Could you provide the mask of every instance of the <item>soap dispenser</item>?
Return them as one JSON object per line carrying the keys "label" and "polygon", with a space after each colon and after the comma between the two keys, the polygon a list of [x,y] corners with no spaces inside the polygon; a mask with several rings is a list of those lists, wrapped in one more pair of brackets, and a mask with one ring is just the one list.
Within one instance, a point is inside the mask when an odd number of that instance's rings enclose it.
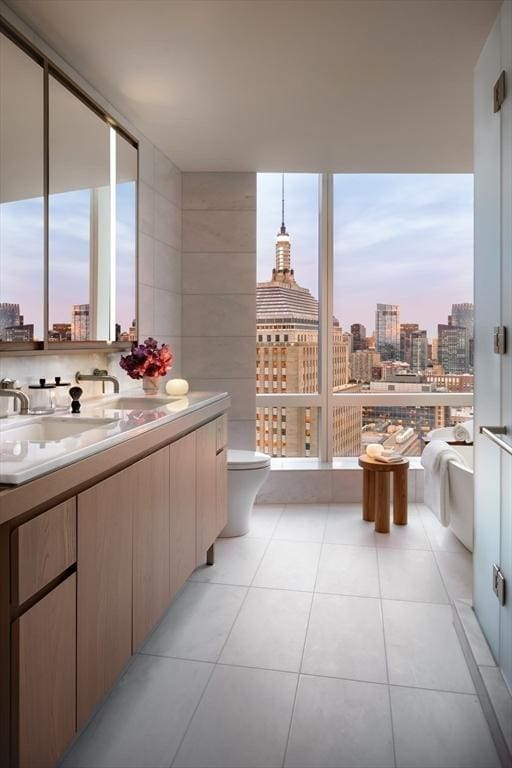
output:
{"label": "soap dispenser", "polygon": [[29,385],[30,393],[30,406],[29,413],[40,415],[50,414],[55,412],[55,383],[46,383],[46,379],[41,378],[38,384]]}

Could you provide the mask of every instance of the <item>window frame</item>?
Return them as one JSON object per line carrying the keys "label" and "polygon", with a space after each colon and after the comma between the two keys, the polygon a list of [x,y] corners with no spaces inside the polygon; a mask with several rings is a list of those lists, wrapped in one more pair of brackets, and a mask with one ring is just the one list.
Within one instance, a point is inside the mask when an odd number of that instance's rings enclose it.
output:
{"label": "window frame", "polygon": [[268,393],[256,394],[256,408],[289,407],[314,407],[319,409],[318,428],[318,459],[313,460],[322,464],[332,463],[333,459],[344,458],[333,455],[333,436],[332,427],[335,408],[347,406],[379,406],[388,407],[414,405],[419,407],[430,406],[469,407],[473,405],[473,392],[430,393],[416,392],[382,392],[378,393],[360,392],[333,392],[333,292],[334,254],[333,173],[320,173],[319,178],[319,228],[318,266],[319,302],[318,380],[319,391],[315,393],[293,394],[282,393],[276,394]]}

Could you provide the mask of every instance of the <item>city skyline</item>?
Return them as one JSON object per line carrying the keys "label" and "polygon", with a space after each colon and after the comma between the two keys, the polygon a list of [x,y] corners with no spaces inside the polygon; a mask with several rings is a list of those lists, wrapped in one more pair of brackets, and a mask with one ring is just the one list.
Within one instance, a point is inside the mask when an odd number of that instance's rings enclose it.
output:
{"label": "city skyline", "polygon": [[[378,303],[400,305],[402,323],[417,322],[432,340],[437,334],[437,325],[449,315],[453,303],[473,302],[473,176],[469,174],[337,174],[334,178],[334,313],[345,331],[351,324],[362,323],[370,336],[375,331],[375,308]],[[314,174],[285,174],[285,218],[293,249],[293,265],[302,283],[318,298],[318,177]],[[281,174],[258,174],[258,216],[257,263],[258,281],[265,280],[271,265],[273,249],[281,211]]]}

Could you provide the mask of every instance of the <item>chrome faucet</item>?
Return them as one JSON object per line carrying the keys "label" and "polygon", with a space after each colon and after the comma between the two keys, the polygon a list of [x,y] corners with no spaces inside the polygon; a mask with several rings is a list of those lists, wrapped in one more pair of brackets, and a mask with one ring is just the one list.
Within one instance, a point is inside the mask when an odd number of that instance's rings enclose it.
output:
{"label": "chrome faucet", "polygon": [[15,380],[4,378],[0,380],[0,396],[9,397],[14,397],[14,410],[16,411],[18,401],[19,403],[19,412],[22,416],[28,414],[30,405],[29,397],[23,392]]}
{"label": "chrome faucet", "polygon": [[104,391],[104,386],[105,382],[111,382],[113,385],[113,389],[114,393],[119,393],[119,381],[115,376],[108,374],[108,370],[94,369],[92,374],[84,374],[77,372],[75,376],[75,380],[78,384],[81,381],[98,381],[103,383],[103,393]]}

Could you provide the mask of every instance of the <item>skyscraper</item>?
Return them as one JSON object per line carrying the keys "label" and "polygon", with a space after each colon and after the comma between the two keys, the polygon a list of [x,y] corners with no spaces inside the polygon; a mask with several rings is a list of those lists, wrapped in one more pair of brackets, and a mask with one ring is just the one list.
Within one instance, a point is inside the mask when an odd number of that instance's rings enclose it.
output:
{"label": "skyscraper", "polygon": [[366,330],[365,326],[359,323],[351,324],[350,330],[352,337],[352,353],[360,350],[366,350],[367,347],[366,342]]}
{"label": "skyscraper", "polygon": [[72,305],[71,324],[71,340],[76,341],[84,341],[90,339],[90,305],[87,304]]}
{"label": "skyscraper", "polygon": [[438,324],[438,361],[443,366],[445,373],[467,373],[469,370],[469,346],[468,329],[464,327],[451,324]]}
{"label": "skyscraper", "polygon": [[468,332],[468,364],[470,369],[472,369],[474,364],[473,358],[474,336],[474,307],[472,303],[460,303],[456,304],[452,304],[451,321],[453,325],[466,328]]}
{"label": "skyscraper", "polygon": [[[275,266],[272,271],[271,281],[257,284],[256,393],[312,393],[318,391],[318,337],[319,317],[318,302],[308,289],[297,284],[291,264],[291,241],[284,222],[284,199],[283,195],[282,223],[275,243]],[[271,407],[257,408],[256,425],[256,448],[274,456],[318,456],[318,409],[307,407]],[[361,408],[349,406],[335,409],[333,429],[334,451],[336,455],[359,455],[361,442]],[[350,342],[343,333],[337,320],[333,317],[333,362],[335,390],[339,391],[348,385]]]}
{"label": "skyscraper", "polygon": [[470,339],[474,338],[474,307],[472,303],[459,303],[457,304],[452,304],[452,309],[451,313],[452,323],[455,326],[465,327],[468,331],[468,336]]}
{"label": "skyscraper", "polygon": [[400,308],[398,305],[382,304],[378,303],[376,311],[375,331],[376,339],[376,350],[381,356],[382,360],[399,360],[400,356]]}
{"label": "skyscraper", "polygon": [[428,356],[428,342],[426,330],[418,330],[411,333],[411,349],[410,364],[412,372],[425,372],[427,368]]}
{"label": "skyscraper", "polygon": [[0,305],[0,341],[7,341],[6,336],[5,329],[20,325],[20,305],[15,303],[2,302]]}
{"label": "skyscraper", "polygon": [[403,324],[400,324],[400,360],[411,365],[411,357],[412,345],[411,341],[412,337],[412,333],[419,330],[419,325],[416,323],[409,323]]}

